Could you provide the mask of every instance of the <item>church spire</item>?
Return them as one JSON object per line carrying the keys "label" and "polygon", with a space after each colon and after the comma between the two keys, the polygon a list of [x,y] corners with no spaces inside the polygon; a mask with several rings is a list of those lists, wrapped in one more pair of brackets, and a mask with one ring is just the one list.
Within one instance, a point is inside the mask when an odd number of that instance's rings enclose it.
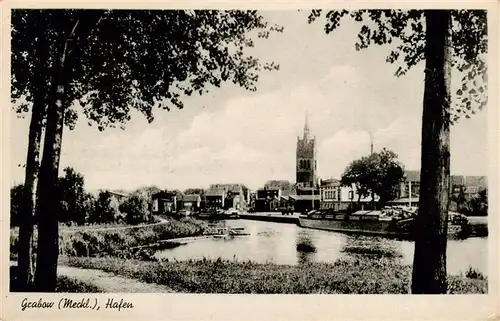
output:
{"label": "church spire", "polygon": [[305,116],[304,133],[304,138],[305,140],[309,140],[310,136],[310,133],[308,121],[308,113],[307,111]]}

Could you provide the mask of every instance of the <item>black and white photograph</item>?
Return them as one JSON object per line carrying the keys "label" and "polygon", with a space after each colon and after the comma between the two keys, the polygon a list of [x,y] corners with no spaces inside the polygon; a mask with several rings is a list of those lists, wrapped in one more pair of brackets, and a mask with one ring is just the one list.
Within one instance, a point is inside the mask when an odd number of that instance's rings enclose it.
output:
{"label": "black and white photograph", "polygon": [[[235,294],[441,294],[491,294],[490,243],[498,227],[492,225],[490,203],[497,164],[491,164],[492,118],[495,107],[488,98],[490,11],[480,8],[463,9],[325,8],[285,8],[278,10],[244,8],[228,9],[21,8],[8,9],[10,25],[10,107],[4,106],[9,129],[8,145],[1,151],[10,158],[5,176],[10,189],[10,216],[3,214],[10,231],[8,292],[60,293]],[[112,299],[98,304],[126,309],[127,303]],[[28,308],[41,304],[37,297],[26,302]]]}

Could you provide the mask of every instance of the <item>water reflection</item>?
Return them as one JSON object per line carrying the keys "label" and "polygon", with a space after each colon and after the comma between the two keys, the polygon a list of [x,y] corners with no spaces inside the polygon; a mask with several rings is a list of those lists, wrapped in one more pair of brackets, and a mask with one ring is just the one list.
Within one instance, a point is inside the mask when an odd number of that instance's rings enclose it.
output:
{"label": "water reflection", "polygon": [[313,233],[307,230],[298,230],[296,234],[297,235],[296,240],[296,252],[298,264],[306,264],[315,261],[315,254],[317,251],[315,244],[314,237]]}
{"label": "water reflection", "polygon": [[[312,262],[328,262],[332,263],[341,258],[360,254],[373,256],[374,258],[385,257],[399,260],[404,264],[412,264],[414,247],[413,242],[367,236],[353,235],[303,228],[293,224],[287,224],[245,220],[227,220],[227,225],[233,227],[244,227],[251,235],[228,238],[204,239],[175,248],[159,252],[158,257],[181,260],[206,258],[213,259],[218,258],[241,261],[272,262],[278,264],[306,264]],[[448,241],[447,260],[448,273],[455,274],[466,271],[469,266],[471,266],[487,276],[487,238],[470,238],[465,240],[452,240]]]}

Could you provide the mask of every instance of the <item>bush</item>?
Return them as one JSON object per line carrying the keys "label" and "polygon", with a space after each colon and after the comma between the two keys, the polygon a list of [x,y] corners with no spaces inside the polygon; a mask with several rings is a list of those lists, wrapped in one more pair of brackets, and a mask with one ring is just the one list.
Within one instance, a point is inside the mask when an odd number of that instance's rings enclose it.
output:
{"label": "bush", "polygon": [[125,219],[128,224],[134,225],[145,222],[153,222],[153,217],[148,208],[148,204],[145,198],[138,195],[133,195],[125,200],[119,207],[119,210],[125,214]]}
{"label": "bush", "polygon": [[469,279],[475,279],[484,280],[485,278],[484,276],[479,270],[475,269],[470,266],[469,266],[468,270],[465,273],[465,277]]}
{"label": "bush", "polygon": [[100,191],[96,200],[94,204],[93,210],[89,219],[89,223],[110,223],[115,221],[118,213],[118,208],[113,206],[112,197],[111,193],[108,191]]}

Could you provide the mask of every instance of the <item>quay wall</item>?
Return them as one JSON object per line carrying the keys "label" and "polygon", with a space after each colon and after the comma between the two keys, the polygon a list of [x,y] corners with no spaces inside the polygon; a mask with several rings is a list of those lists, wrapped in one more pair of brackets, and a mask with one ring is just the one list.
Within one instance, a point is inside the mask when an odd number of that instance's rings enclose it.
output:
{"label": "quay wall", "polygon": [[257,220],[262,221],[277,222],[282,223],[299,224],[299,214],[297,213],[289,214],[285,215],[280,212],[257,212],[255,213],[245,213],[239,215],[241,219]]}

